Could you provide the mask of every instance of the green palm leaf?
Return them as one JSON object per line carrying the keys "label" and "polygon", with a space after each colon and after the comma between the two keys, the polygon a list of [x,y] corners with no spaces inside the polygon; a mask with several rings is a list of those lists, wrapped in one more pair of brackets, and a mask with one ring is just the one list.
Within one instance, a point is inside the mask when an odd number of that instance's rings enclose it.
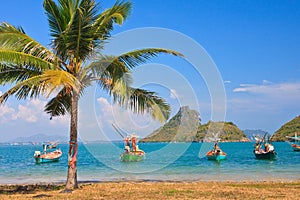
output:
{"label": "green palm leaf", "polygon": [[71,99],[71,95],[68,91],[66,87],[64,87],[61,91],[46,104],[44,111],[49,114],[50,114],[51,118],[49,119],[52,119],[52,117],[64,115],[68,112],[70,112],[71,104],[70,106]]}
{"label": "green palm leaf", "polygon": [[126,20],[126,19],[130,13],[132,7],[130,2],[118,1],[117,0],[113,7],[110,7],[112,8],[106,10],[99,15],[93,26],[95,27],[95,36],[101,40],[106,40],[111,36],[110,33],[113,29],[114,22],[120,25],[122,25],[124,20]]}
{"label": "green palm leaf", "polygon": [[159,54],[163,53],[178,56],[185,57],[181,53],[171,50],[160,48],[145,48],[147,49],[136,50],[122,54],[123,55],[118,56],[119,61],[124,63],[129,69],[131,69],[141,64],[146,62],[148,60],[153,57],[155,57]]}
{"label": "green palm leaf", "polygon": [[21,27],[17,28],[7,23],[0,23],[0,50],[3,52],[7,51],[8,52],[19,52],[25,54],[30,55],[33,57],[39,58],[49,62],[53,63],[55,62],[53,61],[58,59],[54,54],[45,47],[34,40],[27,35],[26,35],[24,31]]}
{"label": "green palm leaf", "polygon": [[[125,103],[125,107],[127,107],[134,111],[136,113],[144,113],[144,111],[150,113],[153,118],[158,120],[162,122],[166,121],[169,117],[171,108],[163,98],[157,96],[156,93],[141,89],[134,89],[132,88],[130,97],[129,98]],[[121,106],[123,103],[125,102],[121,102]]]}
{"label": "green palm leaf", "polygon": [[42,74],[35,76],[29,78],[17,84],[3,94],[0,98],[0,104],[6,101],[9,96],[15,95],[17,99],[25,99],[29,96],[32,98],[41,95],[48,97],[59,88],[62,87],[72,88],[74,90],[80,91],[80,82],[71,74],[65,71],[59,70],[45,70]]}
{"label": "green palm leaf", "polygon": [[22,66],[26,66],[30,67],[30,66],[38,68],[37,70],[41,71],[43,69],[49,69],[54,68],[54,65],[51,63],[38,57],[36,57],[32,55],[23,53],[24,52],[20,52],[5,50],[1,50],[0,48],[0,63],[5,63],[2,65],[6,65],[8,66],[13,65]]}

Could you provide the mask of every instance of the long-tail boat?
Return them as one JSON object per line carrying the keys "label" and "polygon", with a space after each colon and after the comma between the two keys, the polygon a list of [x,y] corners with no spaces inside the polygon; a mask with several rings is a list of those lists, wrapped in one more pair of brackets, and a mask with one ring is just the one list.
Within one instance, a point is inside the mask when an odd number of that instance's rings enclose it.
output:
{"label": "long-tail boat", "polygon": [[143,150],[139,149],[138,142],[138,136],[134,134],[133,134],[130,136],[128,136],[124,137],[124,136],[119,129],[119,128],[112,124],[113,127],[119,135],[123,138],[124,142],[124,151],[120,156],[121,161],[126,162],[136,162],[140,161],[145,157],[145,153]]}
{"label": "long-tail boat", "polygon": [[47,145],[43,145],[44,149],[44,152],[42,153],[39,151],[35,151],[34,154],[34,158],[37,164],[42,163],[55,162],[59,161],[59,160],[62,155],[62,151],[60,149],[54,150],[56,151],[47,152]]}
{"label": "long-tail boat", "polygon": [[[266,133],[265,136],[262,138],[257,138],[256,136],[255,150],[254,148],[253,152],[255,155],[256,159],[264,159],[271,160],[276,159],[277,155],[277,151],[276,153],[274,146],[269,142],[270,140],[270,138],[266,138]],[[263,147],[265,148],[262,148]]]}
{"label": "long-tail boat", "polygon": [[218,161],[226,159],[227,154],[223,151],[222,150],[218,145],[218,142],[215,142],[214,149],[209,151],[210,152],[207,152],[206,156],[208,160],[214,160]]}
{"label": "long-tail boat", "polygon": [[300,151],[300,137],[299,135],[298,137],[296,132],[294,137],[286,136],[288,138],[292,141],[291,144],[292,149],[295,151]]}

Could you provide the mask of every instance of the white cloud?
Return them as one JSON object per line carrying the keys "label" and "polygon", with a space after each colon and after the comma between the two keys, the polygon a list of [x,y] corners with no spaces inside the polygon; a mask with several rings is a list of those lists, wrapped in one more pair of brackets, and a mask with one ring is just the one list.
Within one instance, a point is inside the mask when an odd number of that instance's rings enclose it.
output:
{"label": "white cloud", "polygon": [[230,80],[226,80],[225,82],[224,80],[224,84],[230,84],[232,82]]}
{"label": "white cloud", "polygon": [[19,120],[19,119],[32,123],[37,122],[40,117],[41,113],[42,114],[45,103],[45,102],[42,101],[38,99],[32,99],[34,100],[27,101],[25,105],[23,105],[19,104],[16,112],[12,114],[12,120]]}
{"label": "white cloud", "polygon": [[279,83],[275,84],[265,80],[264,79],[263,84],[259,85],[249,84],[241,84],[240,87],[234,89],[233,92],[246,92],[252,94],[260,94],[268,96],[284,98],[291,98],[291,97],[299,99],[300,97],[300,82],[290,83]]}
{"label": "white cloud", "polygon": [[18,105],[18,112],[12,115],[12,119],[15,120],[22,119],[28,122],[36,122],[38,118],[35,114],[34,111],[27,107],[22,105]]}
{"label": "white cloud", "polygon": [[174,99],[178,99],[179,95],[178,95],[176,90],[174,89],[170,89],[170,98]]}
{"label": "white cloud", "polygon": [[3,94],[1,90],[0,92],[0,96]]}
{"label": "white cloud", "polygon": [[13,107],[8,104],[6,104],[0,105],[0,123],[5,123],[9,121],[9,120],[18,121],[24,121],[30,123],[35,123],[37,122],[42,123],[48,125],[68,125],[69,123],[69,115],[55,117],[50,120],[49,121],[50,117],[51,116],[44,112],[44,107],[47,101],[43,101],[39,99],[31,99],[33,100],[26,101],[25,104],[17,104],[19,105]]}
{"label": "white cloud", "polygon": [[236,93],[233,98],[228,98],[228,105],[229,109],[235,112],[246,111],[257,112],[264,113],[262,112],[271,113],[275,113],[280,111],[295,110],[299,109],[300,93],[300,82],[278,83],[273,83],[269,81],[264,80],[261,84],[241,84],[240,86],[232,91]]}
{"label": "white cloud", "polygon": [[7,122],[7,121],[11,114],[12,114],[16,111],[14,109],[5,104],[1,104],[3,105],[0,105],[0,123],[3,123]]}
{"label": "white cloud", "polygon": [[107,114],[105,115],[110,115],[111,117],[112,109],[113,109],[111,104],[109,103],[107,99],[101,97],[97,99],[97,101],[100,106],[101,112]]}

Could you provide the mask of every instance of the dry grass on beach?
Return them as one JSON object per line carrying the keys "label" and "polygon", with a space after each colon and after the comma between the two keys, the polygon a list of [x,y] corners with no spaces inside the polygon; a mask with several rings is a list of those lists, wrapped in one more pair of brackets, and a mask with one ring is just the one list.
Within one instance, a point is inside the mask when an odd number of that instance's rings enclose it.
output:
{"label": "dry grass on beach", "polygon": [[86,200],[93,199],[128,199],[143,200],[154,199],[158,200],[169,199],[252,199],[300,199],[300,181],[295,182],[109,182],[86,184],[81,184],[79,188],[71,193],[61,193],[63,186],[48,187],[32,188],[27,190],[23,190],[12,192],[12,186],[10,186],[10,193],[8,186],[0,186],[0,200],[39,199],[56,200],[60,199],[67,200],[82,199]]}

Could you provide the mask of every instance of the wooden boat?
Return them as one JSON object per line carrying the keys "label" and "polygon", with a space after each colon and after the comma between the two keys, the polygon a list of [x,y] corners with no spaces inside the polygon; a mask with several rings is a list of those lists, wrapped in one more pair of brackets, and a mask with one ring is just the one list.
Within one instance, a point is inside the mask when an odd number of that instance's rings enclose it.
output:
{"label": "wooden boat", "polygon": [[294,151],[300,151],[300,145],[292,143],[291,146]]}
{"label": "wooden boat", "polygon": [[145,152],[141,150],[137,150],[139,151],[134,151],[126,152],[122,153],[120,157],[121,157],[121,161],[126,162],[136,162],[140,161],[144,158],[145,154]]}
{"label": "wooden boat", "polygon": [[36,163],[40,163],[57,162],[59,160],[62,155],[62,151],[59,149],[51,152],[46,153],[48,152],[46,152],[43,154],[42,155],[40,151],[35,151],[34,156]]}
{"label": "wooden boat", "polygon": [[[121,157],[121,161],[126,162],[135,162],[140,161],[144,158],[145,154],[145,152],[138,147],[137,142],[138,142],[137,137],[137,136],[133,134],[130,136],[128,136],[124,138],[124,145],[125,145],[124,149],[124,153],[122,153],[120,157]],[[130,143],[131,141],[131,145],[130,147]]]}
{"label": "wooden boat", "polygon": [[124,142],[124,152],[120,155],[121,161],[126,162],[137,162],[142,160],[145,156],[145,152],[138,147],[138,136],[134,134],[133,134],[130,136],[128,136],[124,137],[120,130],[116,125],[112,124],[113,127],[119,135],[123,138]]}
{"label": "wooden boat", "polygon": [[275,151],[261,152],[254,151],[254,152],[256,159],[266,159],[271,160],[276,159],[277,153]]}
{"label": "wooden boat", "polygon": [[[256,141],[253,152],[255,155],[256,159],[264,159],[271,160],[276,159],[277,155],[277,154],[274,147],[270,142],[270,136],[267,135],[267,132],[262,138],[256,137],[255,136]],[[262,148],[263,147],[265,148]]]}
{"label": "wooden boat", "polygon": [[286,136],[288,138],[293,142],[290,143],[293,150],[296,151],[300,151],[300,145],[298,144],[300,140],[300,137],[296,135],[298,134],[296,132],[294,137]]}
{"label": "wooden boat", "polygon": [[221,149],[218,145],[218,142],[215,142],[213,150],[211,150],[208,152],[207,152],[206,156],[208,160],[214,160],[218,161],[226,159],[227,154],[223,151]]}
{"label": "wooden boat", "polygon": [[208,159],[209,160],[214,160],[218,161],[226,159],[227,154],[221,150],[220,151],[216,150],[218,151],[210,150],[212,151],[207,152],[206,156]]}
{"label": "wooden boat", "polygon": [[269,160],[276,159],[277,154],[275,150],[273,145],[269,143],[265,143],[263,146],[266,148],[264,149],[262,149],[261,146],[262,146],[260,142],[259,144],[258,141],[255,145],[255,149],[253,151],[255,155],[256,159],[267,159]]}

